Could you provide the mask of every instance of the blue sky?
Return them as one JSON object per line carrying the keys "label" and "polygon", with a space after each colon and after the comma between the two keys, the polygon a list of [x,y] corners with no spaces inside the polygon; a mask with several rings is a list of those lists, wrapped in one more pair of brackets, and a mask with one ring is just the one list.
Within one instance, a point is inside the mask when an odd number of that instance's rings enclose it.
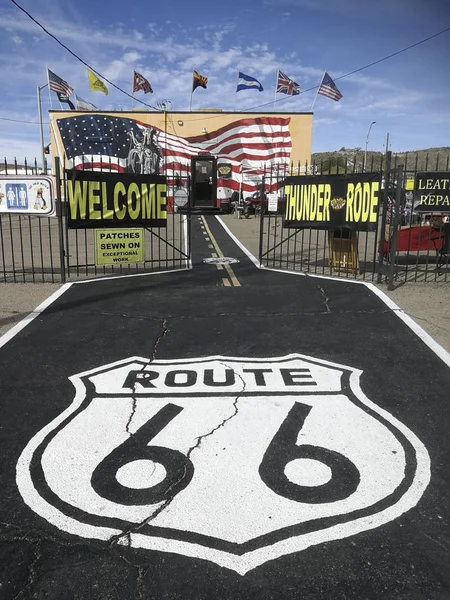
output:
{"label": "blue sky", "polygon": [[[155,93],[136,96],[152,105],[168,98],[173,110],[189,110],[193,68],[209,78],[208,88],[195,90],[192,109],[211,106],[233,111],[237,68],[258,78],[266,89],[238,92],[236,99],[236,110],[272,111],[277,68],[281,69],[305,90],[320,83],[324,70],[336,78],[417,42],[450,26],[450,0],[257,0],[230,0],[224,2],[173,0],[158,2],[143,0],[101,2],[96,0],[17,0],[21,5],[74,52],[117,85],[130,92],[134,68],[149,79]],[[342,147],[364,147],[369,126],[373,120],[368,149],[382,151],[389,131],[392,151],[398,151],[450,145],[450,31],[400,55],[336,82],[343,96],[338,103],[319,95],[314,107],[312,152],[336,150]],[[80,96],[89,101],[88,82],[85,67],[41,30],[9,0],[3,0],[0,10],[0,50],[3,87],[0,108],[0,157],[40,157],[36,86],[46,84],[46,66],[68,81]],[[277,93],[276,111],[310,111],[316,92],[308,91],[292,98]],[[131,108],[131,99],[110,87],[109,96],[92,92],[91,101],[102,110],[118,110]],[[49,93],[42,90],[44,122],[48,122]],[[56,95],[52,93],[53,108],[60,108]],[[48,125],[44,134],[48,142]]]}

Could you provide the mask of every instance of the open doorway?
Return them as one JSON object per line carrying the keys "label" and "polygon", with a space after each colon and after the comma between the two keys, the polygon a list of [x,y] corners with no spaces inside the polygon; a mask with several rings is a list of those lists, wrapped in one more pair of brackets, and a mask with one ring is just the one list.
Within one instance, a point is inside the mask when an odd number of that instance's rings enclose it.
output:
{"label": "open doorway", "polygon": [[213,209],[217,208],[217,185],[216,158],[212,156],[205,156],[201,155],[192,157],[191,167],[192,179],[192,191],[191,208],[200,208]]}

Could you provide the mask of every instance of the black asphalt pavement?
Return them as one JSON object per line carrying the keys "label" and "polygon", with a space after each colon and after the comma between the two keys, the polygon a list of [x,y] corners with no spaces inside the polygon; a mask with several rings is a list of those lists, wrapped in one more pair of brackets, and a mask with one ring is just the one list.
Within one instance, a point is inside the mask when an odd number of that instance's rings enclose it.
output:
{"label": "black asphalt pavement", "polygon": [[[90,599],[239,600],[363,599],[447,600],[450,596],[449,547],[450,372],[448,366],[365,285],[258,270],[214,218],[192,217],[193,267],[191,271],[74,284],[42,313],[0,349],[0,599]],[[204,258],[237,258],[230,265],[205,264]]]}

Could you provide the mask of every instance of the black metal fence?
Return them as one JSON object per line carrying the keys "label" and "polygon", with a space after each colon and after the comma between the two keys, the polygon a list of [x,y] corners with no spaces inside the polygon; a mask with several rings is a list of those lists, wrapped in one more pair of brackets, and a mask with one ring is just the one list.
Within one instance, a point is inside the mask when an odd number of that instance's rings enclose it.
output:
{"label": "black metal fence", "polygon": [[[74,279],[189,268],[190,264],[190,212],[181,214],[176,210],[174,200],[182,186],[189,190],[189,172],[180,165],[167,180],[167,198],[168,204],[167,227],[152,228],[144,230],[145,261],[141,263],[97,266],[95,258],[95,235],[92,229],[77,230],[68,228],[67,219],[67,206],[65,200],[65,180],[60,178],[58,173],[53,176],[57,210],[54,216],[19,215],[0,212],[0,282],[61,282]],[[35,161],[31,164],[25,160],[22,165],[15,161],[9,163],[5,160],[1,175],[9,175],[20,178],[21,175],[37,175],[42,173]],[[106,161],[98,171],[113,171]]]}
{"label": "black metal fence", "polygon": [[[363,170],[364,159],[325,161],[308,165],[292,164],[287,168],[270,169],[265,172],[263,185],[265,193],[277,192],[279,196],[277,212],[270,212],[266,201],[262,214],[260,229],[259,260],[264,267],[299,271],[312,274],[350,278],[388,283],[390,288],[408,281],[450,281],[450,214],[429,214],[416,212],[412,196],[412,187],[417,171],[450,171],[450,155],[419,158],[418,154],[408,153],[400,156],[389,153],[368,160]],[[317,228],[285,229],[284,224],[284,209],[283,189],[285,177],[296,175],[357,174],[379,172],[382,178],[382,201],[377,221],[371,231],[350,232],[344,228],[331,231]]]}
{"label": "black metal fence", "polygon": [[[382,282],[387,282],[390,287],[407,282],[446,282],[450,280],[450,216],[418,213],[410,196],[410,184],[418,171],[450,171],[450,155],[409,153],[398,155],[370,155],[366,162],[362,155],[344,159],[339,157],[303,165],[299,163],[265,171],[265,193],[283,189],[284,178],[291,175],[354,174],[362,171],[383,173],[383,200],[377,223],[372,231],[351,234],[344,229],[332,231],[310,228],[292,230],[283,228],[284,208],[281,195],[277,212],[261,211],[259,259],[264,266],[315,274]],[[57,215],[52,217],[0,213],[0,282],[58,282],[70,279],[187,268],[190,260],[190,211],[177,212],[177,195],[186,201],[190,188],[190,169],[180,164],[167,174],[168,219],[167,228],[145,230],[146,259],[144,263],[96,266],[94,249],[94,232],[90,230],[70,230],[67,226],[65,204],[64,181],[58,182],[54,176],[55,188],[58,192]],[[40,174],[36,161],[19,163],[15,160],[9,164],[5,159],[1,174],[11,176]],[[104,157],[105,161],[96,170],[114,171],[110,157]],[[93,159],[87,159],[88,168],[92,169]]]}

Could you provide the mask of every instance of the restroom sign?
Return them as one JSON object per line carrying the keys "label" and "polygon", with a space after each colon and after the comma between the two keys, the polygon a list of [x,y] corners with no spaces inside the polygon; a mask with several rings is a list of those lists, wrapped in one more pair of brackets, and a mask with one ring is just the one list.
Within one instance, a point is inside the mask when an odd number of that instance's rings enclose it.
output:
{"label": "restroom sign", "polygon": [[128,228],[126,229],[95,229],[95,261],[97,266],[101,266],[117,264],[140,263],[144,262],[145,258],[144,247],[144,228]]}
{"label": "restroom sign", "polygon": [[173,553],[214,562],[243,575],[258,566],[315,545],[338,540],[385,525],[416,505],[428,484],[430,475],[429,456],[424,446],[407,427],[367,398],[359,386],[359,370],[293,353],[279,358],[237,358],[217,356],[178,360],[156,360],[133,357],[71,376],[76,393],[71,405],[33,437],[20,456],[17,467],[17,485],[26,504],[57,529],[74,536],[74,544],[81,537],[133,549]]}

